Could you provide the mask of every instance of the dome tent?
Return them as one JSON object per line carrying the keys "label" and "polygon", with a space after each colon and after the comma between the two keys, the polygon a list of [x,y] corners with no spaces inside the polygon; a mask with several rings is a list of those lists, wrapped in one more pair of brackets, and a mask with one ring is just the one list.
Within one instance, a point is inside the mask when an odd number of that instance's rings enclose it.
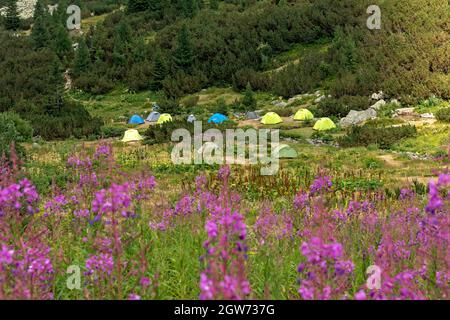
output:
{"label": "dome tent", "polygon": [[267,112],[262,118],[261,123],[264,124],[269,125],[282,123],[283,121],[281,118],[277,113],[273,112]]}
{"label": "dome tent", "polygon": [[191,123],[197,120],[195,116],[195,115],[192,114],[187,117],[187,122]]}
{"label": "dome tent", "polygon": [[154,111],[149,114],[149,115],[146,119],[146,121],[151,122],[157,122],[160,116],[160,113],[155,111]]}
{"label": "dome tent", "polygon": [[305,121],[314,119],[314,115],[307,109],[299,109],[294,116],[294,120]]}
{"label": "dome tent", "polygon": [[128,142],[139,141],[143,140],[143,138],[136,129],[130,129],[126,131],[125,131],[123,139],[120,141],[124,142]]}
{"label": "dome tent", "polygon": [[247,112],[245,116],[246,116],[246,119],[251,120],[256,120],[260,118],[260,117],[256,112],[252,111],[248,112]]}
{"label": "dome tent", "polygon": [[129,121],[128,124],[143,124],[146,122],[138,115],[136,114],[132,116]]}
{"label": "dome tent", "polygon": [[285,158],[297,158],[298,156],[297,151],[288,145],[284,144],[281,144],[274,149],[275,154],[279,153],[278,154],[278,158],[282,159]]}
{"label": "dome tent", "polygon": [[333,121],[329,118],[322,118],[316,122],[313,128],[315,130],[319,131],[323,131],[330,130],[336,128],[336,126]]}
{"label": "dome tent", "polygon": [[170,114],[164,113],[165,114],[161,114],[157,122],[157,124],[162,124],[166,122],[171,122],[172,120],[172,116]]}
{"label": "dome tent", "polygon": [[227,118],[225,115],[218,113],[215,114],[209,118],[208,123],[212,123],[219,124],[223,122],[228,120],[228,116]]}

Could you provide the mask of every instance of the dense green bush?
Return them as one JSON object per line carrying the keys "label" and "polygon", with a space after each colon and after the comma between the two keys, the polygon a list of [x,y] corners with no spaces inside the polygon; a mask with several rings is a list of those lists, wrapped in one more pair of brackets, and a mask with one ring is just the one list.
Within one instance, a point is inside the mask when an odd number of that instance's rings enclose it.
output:
{"label": "dense green bush", "polygon": [[100,131],[103,138],[112,138],[119,137],[123,136],[123,135],[126,130],[127,129],[121,126],[106,125],[101,127]]}
{"label": "dense green bush", "polygon": [[10,146],[14,142],[16,151],[19,157],[24,157],[24,149],[18,143],[30,141],[33,134],[33,130],[30,124],[26,121],[21,118],[18,114],[10,112],[0,113],[0,157],[4,154],[8,159],[10,155]]}
{"label": "dense green bush", "polygon": [[84,74],[74,80],[74,86],[86,92],[95,95],[104,94],[110,91],[114,88],[114,83],[106,77],[103,77],[93,73],[88,74]]}
{"label": "dense green bush", "polygon": [[59,110],[54,110],[50,113],[40,114],[42,113],[34,114],[32,113],[23,115],[30,121],[35,131],[35,134],[40,136],[45,139],[49,140],[56,139],[63,139],[71,137],[81,138],[99,134],[101,125],[103,124],[101,119],[91,117],[90,115],[82,105],[75,103],[66,103],[64,107]]}
{"label": "dense green bush", "polygon": [[413,136],[417,133],[415,126],[408,125],[404,125],[396,127],[392,126],[388,127],[384,126],[380,127],[368,125],[362,126],[353,126],[345,136],[338,139],[338,143],[343,147],[366,146],[373,144],[377,145],[383,149],[389,149],[394,144],[405,138]]}
{"label": "dense green bush", "polygon": [[436,113],[436,118],[440,121],[446,122],[450,122],[450,107],[446,107],[448,108],[443,108],[438,110]]}
{"label": "dense green bush", "polygon": [[358,111],[367,109],[369,106],[369,100],[367,97],[357,96],[343,96],[339,98],[326,98],[319,102],[317,108],[317,112],[316,116],[321,117],[328,117],[332,116],[340,118],[346,116],[352,110]]}
{"label": "dense green bush", "polygon": [[179,103],[179,100],[170,98],[162,97],[164,98],[159,99],[158,102],[159,110],[158,110],[161,114],[163,113],[167,113],[173,115],[177,115],[182,113],[182,109]]}

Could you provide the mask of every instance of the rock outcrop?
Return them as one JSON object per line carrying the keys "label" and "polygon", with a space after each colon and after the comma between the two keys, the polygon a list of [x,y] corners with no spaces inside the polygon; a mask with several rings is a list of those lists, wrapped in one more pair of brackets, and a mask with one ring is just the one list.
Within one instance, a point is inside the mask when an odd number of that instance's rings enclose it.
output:
{"label": "rock outcrop", "polygon": [[371,119],[375,119],[377,117],[377,113],[375,109],[369,108],[369,109],[361,111],[359,111],[351,110],[348,115],[340,120],[340,124],[342,127],[346,127],[360,124],[366,121]]}
{"label": "rock outcrop", "polygon": [[[18,0],[17,3],[17,8],[21,19],[28,19],[33,17],[35,7],[37,0]],[[7,11],[7,7],[2,7],[4,8],[0,8],[0,15],[5,15]]]}

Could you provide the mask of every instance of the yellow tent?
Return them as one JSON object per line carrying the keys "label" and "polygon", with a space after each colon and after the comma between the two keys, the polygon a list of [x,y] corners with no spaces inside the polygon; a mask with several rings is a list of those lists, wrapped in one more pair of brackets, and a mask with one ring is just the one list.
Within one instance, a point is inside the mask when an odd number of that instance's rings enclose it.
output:
{"label": "yellow tent", "polygon": [[294,116],[294,120],[304,121],[308,120],[312,120],[314,117],[314,115],[307,109],[299,109]]}
{"label": "yellow tent", "polygon": [[157,122],[157,124],[161,124],[167,122],[171,122],[172,120],[172,118],[170,114],[164,113],[165,114],[161,114]]}
{"label": "yellow tent", "polygon": [[313,128],[315,130],[319,131],[323,131],[330,130],[336,128],[336,126],[332,120],[328,118],[322,118],[316,122]]}
{"label": "yellow tent", "polygon": [[273,112],[269,112],[263,116],[260,123],[268,125],[282,123],[283,121],[279,115],[277,113]]}
{"label": "yellow tent", "polygon": [[139,141],[143,140],[143,138],[136,129],[130,129],[126,131],[125,131],[123,139],[120,141],[125,142]]}

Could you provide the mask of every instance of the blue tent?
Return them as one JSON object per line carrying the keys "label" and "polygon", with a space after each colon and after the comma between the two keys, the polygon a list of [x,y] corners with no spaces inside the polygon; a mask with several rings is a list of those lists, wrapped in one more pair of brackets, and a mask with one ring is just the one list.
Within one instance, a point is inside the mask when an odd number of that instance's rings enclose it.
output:
{"label": "blue tent", "polygon": [[215,114],[209,118],[208,123],[212,123],[219,124],[229,119],[224,115],[219,113],[217,113]]}
{"label": "blue tent", "polygon": [[143,124],[146,122],[138,115],[133,115],[130,119],[128,123],[129,124]]}

